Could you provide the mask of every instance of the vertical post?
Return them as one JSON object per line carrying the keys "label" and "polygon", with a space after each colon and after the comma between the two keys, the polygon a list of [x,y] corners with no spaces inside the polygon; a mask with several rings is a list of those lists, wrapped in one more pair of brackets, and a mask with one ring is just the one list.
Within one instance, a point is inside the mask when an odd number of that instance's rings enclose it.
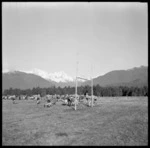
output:
{"label": "vertical post", "polygon": [[75,96],[75,109],[76,111],[76,107],[77,103],[76,105],[77,101],[77,80],[78,68],[78,61],[77,63],[76,67],[77,65],[76,70],[76,83]]}
{"label": "vertical post", "polygon": [[77,76],[76,78],[76,82],[75,95],[75,111],[76,109],[76,103],[77,91]]}
{"label": "vertical post", "polygon": [[92,99],[91,102],[92,100],[91,105],[93,108],[93,84],[92,71],[92,65],[91,68],[91,97]]}

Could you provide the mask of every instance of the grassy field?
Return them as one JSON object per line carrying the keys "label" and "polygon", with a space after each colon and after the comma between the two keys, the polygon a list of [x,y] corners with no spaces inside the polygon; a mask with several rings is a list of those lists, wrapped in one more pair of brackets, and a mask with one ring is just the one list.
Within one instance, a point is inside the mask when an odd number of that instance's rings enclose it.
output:
{"label": "grassy field", "polygon": [[106,145],[108,146],[119,145],[135,146],[148,145],[148,97],[104,97],[98,99],[97,105],[92,108],[88,107],[83,104],[79,104],[76,111],[71,107],[66,106],[59,102],[55,105],[49,108],[44,108],[44,99],[40,104],[36,105],[36,101],[32,100],[17,100],[15,105],[11,100],[2,100],[2,145],[101,145]]}

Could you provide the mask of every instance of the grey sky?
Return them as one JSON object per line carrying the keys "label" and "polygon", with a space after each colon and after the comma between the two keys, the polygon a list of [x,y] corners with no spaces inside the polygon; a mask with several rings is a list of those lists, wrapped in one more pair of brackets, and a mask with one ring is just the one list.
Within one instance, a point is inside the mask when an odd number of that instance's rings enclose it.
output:
{"label": "grey sky", "polygon": [[2,2],[2,47],[3,69],[14,69],[29,70],[36,68],[49,72],[54,72],[63,71],[74,78],[76,74],[76,54],[78,51],[79,73],[81,75],[90,76],[91,62],[93,65],[93,76],[101,75],[112,70],[127,69],[137,66],[148,65],[148,21],[147,3],[101,3],[103,2],[95,3],[72,3],[50,3],[28,3]]}

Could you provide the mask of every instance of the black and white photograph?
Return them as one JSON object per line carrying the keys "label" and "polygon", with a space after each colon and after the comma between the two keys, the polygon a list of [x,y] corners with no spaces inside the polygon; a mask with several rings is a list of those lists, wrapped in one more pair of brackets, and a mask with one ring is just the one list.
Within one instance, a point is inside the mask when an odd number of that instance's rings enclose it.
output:
{"label": "black and white photograph", "polygon": [[144,2],[13,2],[2,2],[2,100],[2,146],[148,146],[148,3]]}

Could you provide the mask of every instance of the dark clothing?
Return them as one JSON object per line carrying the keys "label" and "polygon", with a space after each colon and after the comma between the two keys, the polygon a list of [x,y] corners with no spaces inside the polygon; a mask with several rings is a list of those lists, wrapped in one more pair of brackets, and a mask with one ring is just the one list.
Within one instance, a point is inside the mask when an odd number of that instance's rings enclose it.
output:
{"label": "dark clothing", "polygon": [[68,105],[71,106],[71,98],[69,97],[67,97]]}

